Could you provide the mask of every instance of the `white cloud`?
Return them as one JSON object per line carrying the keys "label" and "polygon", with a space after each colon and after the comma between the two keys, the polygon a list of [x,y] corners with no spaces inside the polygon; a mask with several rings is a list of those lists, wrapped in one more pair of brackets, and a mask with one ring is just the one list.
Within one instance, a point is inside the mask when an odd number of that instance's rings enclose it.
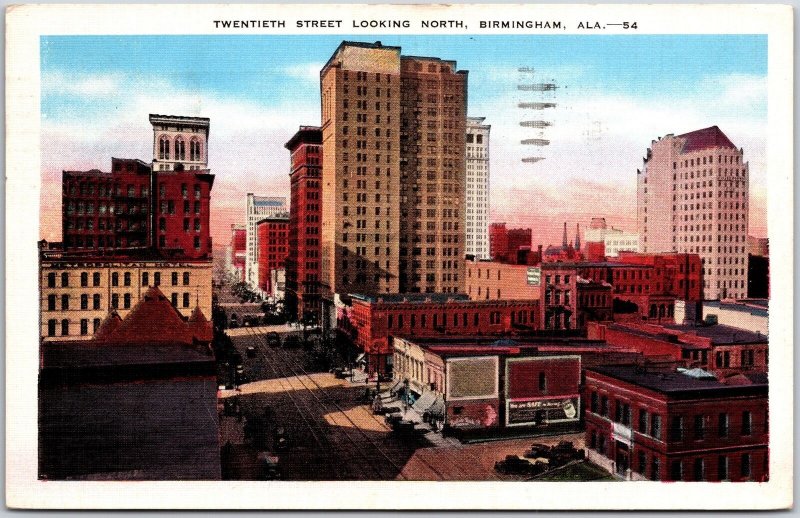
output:
{"label": "white cloud", "polygon": [[320,76],[320,72],[326,63],[318,62],[313,62],[311,63],[303,63],[291,65],[284,68],[283,72],[290,78],[318,83]]}

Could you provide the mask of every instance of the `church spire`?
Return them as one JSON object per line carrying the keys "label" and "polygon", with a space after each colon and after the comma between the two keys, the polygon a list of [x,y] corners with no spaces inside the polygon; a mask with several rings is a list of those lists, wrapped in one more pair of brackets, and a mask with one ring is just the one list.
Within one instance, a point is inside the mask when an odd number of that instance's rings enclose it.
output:
{"label": "church spire", "polygon": [[567,231],[567,224],[568,223],[564,222],[562,245],[565,249],[566,248],[568,244]]}
{"label": "church spire", "polygon": [[580,227],[579,222],[577,225],[575,243],[575,248],[576,250],[580,250]]}

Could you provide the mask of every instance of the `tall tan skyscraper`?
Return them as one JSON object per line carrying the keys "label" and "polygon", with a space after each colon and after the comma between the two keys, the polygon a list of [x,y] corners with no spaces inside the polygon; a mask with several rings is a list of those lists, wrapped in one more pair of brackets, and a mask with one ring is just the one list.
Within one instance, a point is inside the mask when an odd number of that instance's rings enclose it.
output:
{"label": "tall tan skyscraper", "polygon": [[747,297],[747,249],[749,169],[743,158],[743,150],[736,147],[717,126],[676,136],[668,135],[653,142],[644,161],[644,167],[637,175],[637,217],[641,251],[647,253],[672,251],[699,254],[702,262],[705,299],[742,298]]}
{"label": "tall tan skyscraper", "polygon": [[466,90],[466,72],[456,71],[456,63],[435,58],[401,56],[399,47],[343,41],[321,72],[323,155],[323,177],[321,282],[328,293],[452,292],[463,290],[464,227],[463,223]]}

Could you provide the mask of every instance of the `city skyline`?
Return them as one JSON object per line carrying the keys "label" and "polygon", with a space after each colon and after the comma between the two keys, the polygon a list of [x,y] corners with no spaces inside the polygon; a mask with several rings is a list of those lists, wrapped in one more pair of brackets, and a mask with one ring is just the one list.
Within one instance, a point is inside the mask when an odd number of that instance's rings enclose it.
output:
{"label": "city skyline", "polygon": [[[287,197],[289,190],[289,157],[283,145],[301,124],[319,124],[319,72],[330,53],[343,39],[401,45],[410,55],[445,56],[470,72],[467,116],[485,116],[492,127],[492,210],[490,220],[532,227],[534,243],[558,244],[562,221],[587,225],[592,216],[606,216],[610,225],[635,230],[635,172],[651,140],[717,124],[743,151],[751,172],[751,235],[766,236],[766,57],[766,36],[617,36],[613,37],[553,36],[380,36],[370,37],[330,36],[302,37],[303,46],[292,45],[299,37],[148,37],[48,37],[42,39],[42,201],[58,197],[60,173],[65,169],[108,169],[108,156],[146,159],[149,154],[145,113],[179,113],[213,118],[208,163],[217,180],[212,208],[212,232],[218,248],[228,242],[231,224],[243,224],[246,192]],[[559,105],[547,114],[553,121],[542,163],[522,164],[519,159],[531,153],[518,143],[531,132],[518,125],[527,115],[516,106],[524,97],[515,87],[525,78],[517,71],[520,66],[533,66],[541,80],[553,80],[559,87],[552,100]],[[41,238],[60,240],[60,208],[42,202]],[[186,63],[164,62],[158,51],[192,44],[198,58]],[[673,67],[678,54],[684,67]]]}

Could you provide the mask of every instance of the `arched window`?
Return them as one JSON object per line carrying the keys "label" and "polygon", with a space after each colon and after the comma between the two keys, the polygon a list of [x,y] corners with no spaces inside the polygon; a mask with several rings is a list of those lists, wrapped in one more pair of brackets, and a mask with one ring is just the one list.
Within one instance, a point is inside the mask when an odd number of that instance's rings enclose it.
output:
{"label": "arched window", "polygon": [[175,160],[185,160],[185,143],[182,137],[178,136],[175,141]]}
{"label": "arched window", "polygon": [[159,151],[158,155],[159,159],[170,159],[170,143],[169,139],[166,135],[162,135],[159,140]]}
{"label": "arched window", "polygon": [[201,144],[199,140],[195,138],[190,141],[190,161],[201,161]]}

